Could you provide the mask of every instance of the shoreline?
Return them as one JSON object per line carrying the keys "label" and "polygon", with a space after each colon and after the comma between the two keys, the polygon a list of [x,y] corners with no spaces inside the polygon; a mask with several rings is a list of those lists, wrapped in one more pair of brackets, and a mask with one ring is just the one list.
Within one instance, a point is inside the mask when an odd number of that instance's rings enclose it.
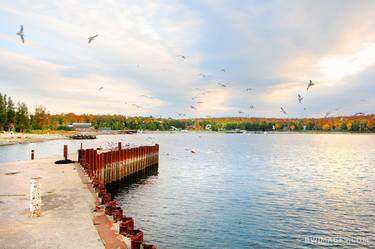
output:
{"label": "shoreline", "polygon": [[57,140],[66,138],[67,137],[61,134],[40,134],[32,133],[28,134],[24,133],[2,133],[4,134],[0,134],[0,146],[11,145],[19,144],[32,143],[44,142],[46,141]]}
{"label": "shoreline", "polygon": [[[241,134],[245,135],[250,134],[258,134],[262,135],[271,134],[311,134],[350,135],[375,135],[375,133],[371,132],[353,132],[331,131],[237,131],[233,130],[223,131],[212,131],[200,130],[178,131],[159,131],[145,130],[136,134],[200,134]],[[70,134],[55,134],[23,133],[0,133],[0,146],[43,142],[55,140],[68,139]],[[126,134],[120,134],[115,130],[111,132],[90,132],[90,134],[97,135],[128,135]]]}

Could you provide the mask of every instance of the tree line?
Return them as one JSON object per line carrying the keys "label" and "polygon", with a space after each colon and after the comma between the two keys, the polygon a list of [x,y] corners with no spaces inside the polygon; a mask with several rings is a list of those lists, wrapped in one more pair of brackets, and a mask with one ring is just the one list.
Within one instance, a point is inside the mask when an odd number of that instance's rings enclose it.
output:
{"label": "tree line", "polygon": [[24,102],[19,102],[15,103],[10,96],[0,93],[0,131],[32,132],[34,130],[71,130],[69,125],[76,122],[82,122],[91,123],[95,129],[108,128],[115,130],[133,129],[134,130],[158,130],[162,131],[171,130],[204,130],[209,129],[213,131],[231,131],[235,130],[256,131],[333,131],[356,132],[375,132],[375,115],[352,116],[344,117],[316,118],[292,119],[258,118],[246,118],[242,117],[220,118],[186,119],[160,118],[150,117],[130,117],[123,115],[100,115],[84,114],[78,115],[73,113],[51,114],[47,111],[45,107],[39,106],[31,113]]}

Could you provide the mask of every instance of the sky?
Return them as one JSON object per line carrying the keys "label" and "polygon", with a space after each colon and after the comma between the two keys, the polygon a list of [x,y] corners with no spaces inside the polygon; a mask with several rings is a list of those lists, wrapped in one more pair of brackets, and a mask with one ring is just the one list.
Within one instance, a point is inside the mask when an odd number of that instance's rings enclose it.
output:
{"label": "sky", "polygon": [[[223,117],[236,116],[265,117],[322,117],[329,111],[331,116],[352,115],[357,112],[374,113],[375,108],[375,1],[321,0],[255,1],[194,0],[190,1],[114,0],[61,0],[57,1],[41,0],[5,0],[0,2],[0,92],[11,96],[17,101],[24,101],[32,111],[36,106],[44,106],[52,113],[68,113],[115,114],[148,116],[179,117],[178,112],[190,117]],[[25,43],[16,35],[22,23],[24,27]],[[316,84],[307,91],[307,85],[310,79]],[[89,44],[87,38],[96,34],[97,38]],[[303,97],[302,104],[298,100],[298,93]],[[281,113],[280,107],[284,108],[288,114]]]}

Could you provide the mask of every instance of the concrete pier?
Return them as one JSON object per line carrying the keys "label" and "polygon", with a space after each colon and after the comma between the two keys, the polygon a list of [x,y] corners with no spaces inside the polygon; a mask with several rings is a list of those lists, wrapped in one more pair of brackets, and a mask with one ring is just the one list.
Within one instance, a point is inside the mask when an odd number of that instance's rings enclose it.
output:
{"label": "concrete pier", "polygon": [[[95,208],[95,198],[92,192],[91,182],[80,176],[81,167],[77,164],[57,165],[53,162],[60,158],[50,158],[47,159],[24,161],[0,164],[0,248],[4,249],[11,248],[28,248],[32,249],[55,248],[105,248],[102,241],[93,222],[93,211]],[[42,208],[40,217],[30,217],[30,179],[34,177],[41,177]]]}

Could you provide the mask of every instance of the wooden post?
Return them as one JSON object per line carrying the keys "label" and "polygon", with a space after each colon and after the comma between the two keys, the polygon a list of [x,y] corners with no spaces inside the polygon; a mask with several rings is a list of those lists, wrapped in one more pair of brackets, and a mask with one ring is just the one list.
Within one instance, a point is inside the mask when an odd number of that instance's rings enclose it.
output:
{"label": "wooden post", "polygon": [[34,160],[35,158],[35,151],[33,150],[31,150],[31,160]]}
{"label": "wooden post", "polygon": [[64,145],[64,153],[63,151],[64,155],[64,159],[67,160],[68,158],[68,145]]}
{"label": "wooden post", "polygon": [[33,217],[40,217],[41,215],[42,198],[41,193],[41,186],[40,177],[35,177],[30,179],[30,215]]}

